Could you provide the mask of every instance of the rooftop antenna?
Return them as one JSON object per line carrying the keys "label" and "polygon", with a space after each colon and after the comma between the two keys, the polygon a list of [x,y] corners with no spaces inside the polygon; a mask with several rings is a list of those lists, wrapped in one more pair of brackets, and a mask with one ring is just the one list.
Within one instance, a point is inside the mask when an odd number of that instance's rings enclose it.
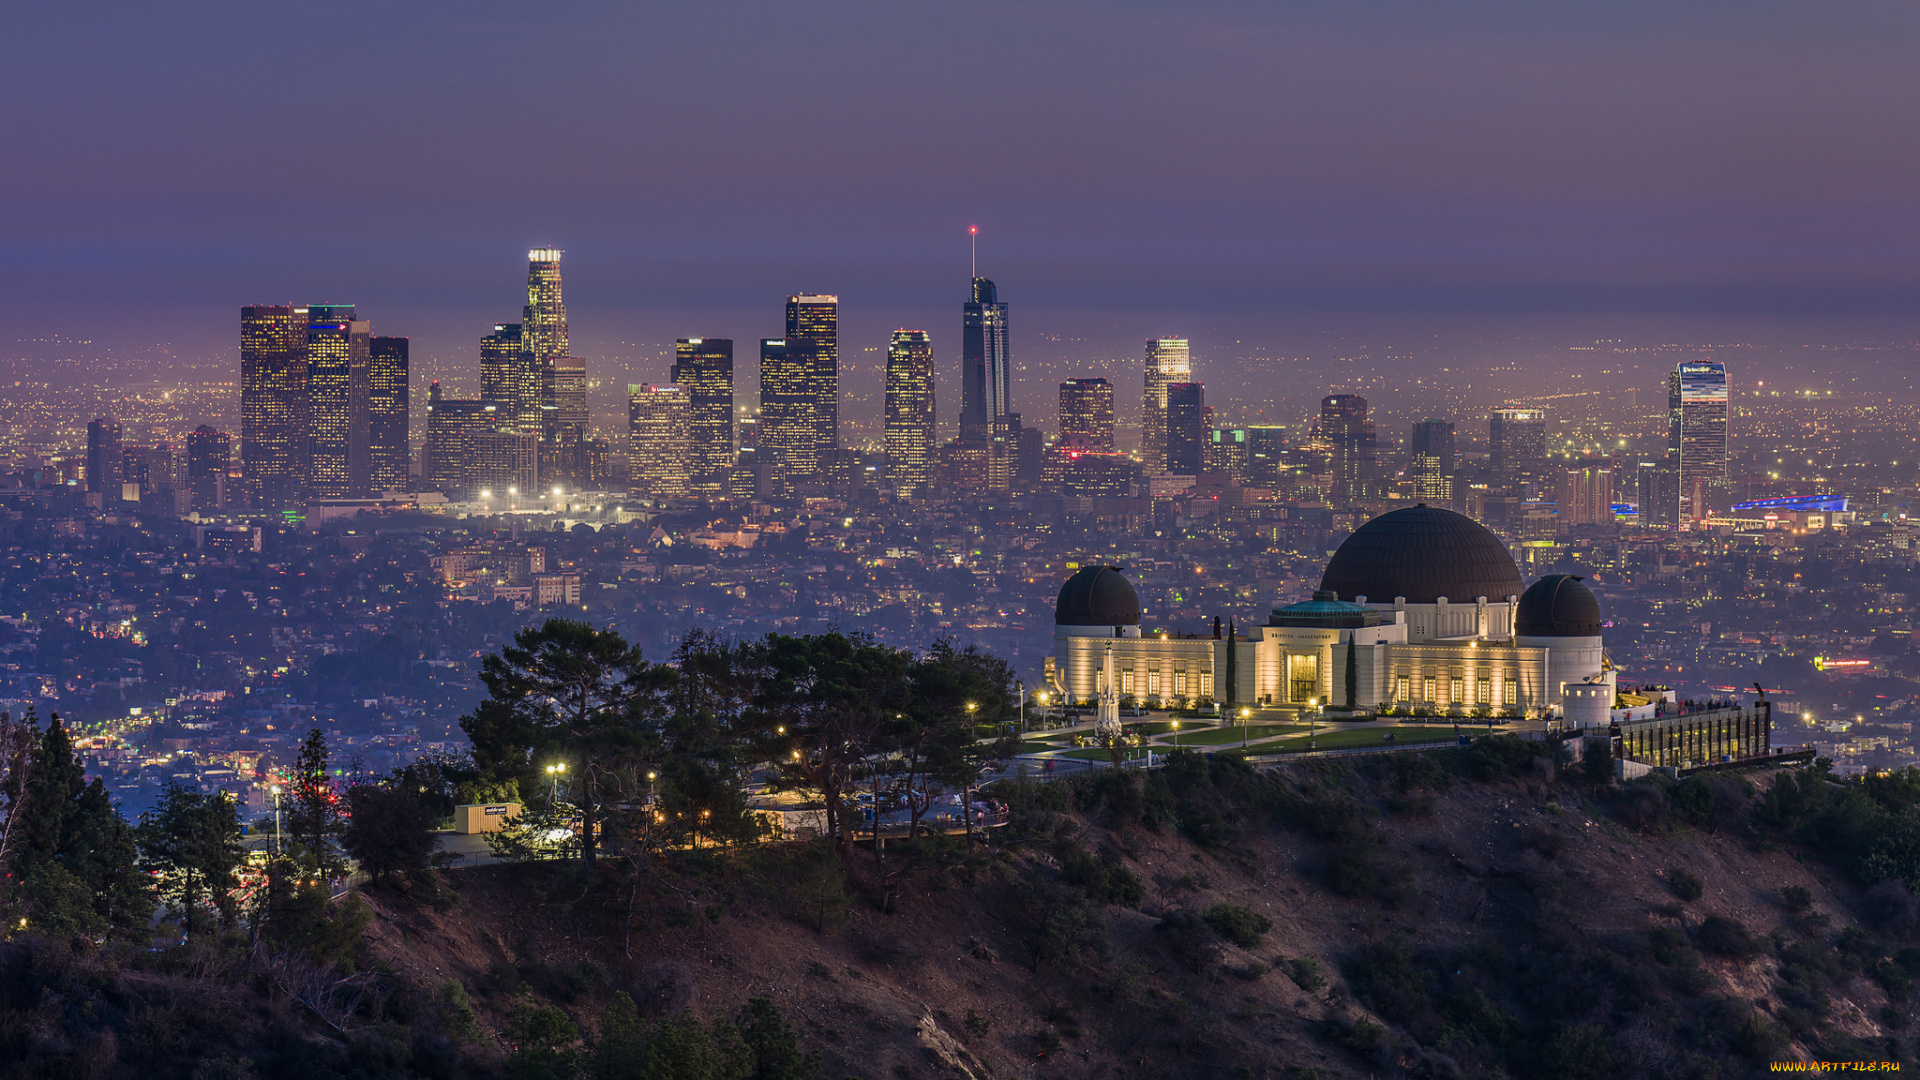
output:
{"label": "rooftop antenna", "polygon": [[975,225],[969,227],[970,236],[972,251],[972,271],[971,276],[977,279],[977,239],[978,227]]}

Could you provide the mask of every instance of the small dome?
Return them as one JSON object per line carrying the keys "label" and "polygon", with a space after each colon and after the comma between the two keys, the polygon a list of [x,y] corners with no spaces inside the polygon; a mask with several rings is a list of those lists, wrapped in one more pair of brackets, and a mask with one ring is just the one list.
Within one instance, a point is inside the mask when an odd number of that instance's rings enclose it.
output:
{"label": "small dome", "polygon": [[1270,626],[1334,629],[1358,628],[1379,625],[1381,613],[1369,607],[1342,601],[1333,593],[1326,591],[1315,592],[1313,599],[1274,609],[1271,613],[1269,622]]}
{"label": "small dome", "polygon": [[1081,626],[1119,626],[1140,625],[1141,607],[1136,591],[1121,573],[1121,568],[1112,566],[1088,566],[1080,569],[1064,584],[1058,596],[1056,611],[1056,625]]}
{"label": "small dome", "polygon": [[1495,534],[1463,514],[1422,504],[1389,512],[1365,523],[1345,540],[1328,563],[1320,588],[1348,601],[1364,595],[1371,604],[1390,604],[1398,596],[1413,604],[1430,604],[1445,596],[1452,603],[1471,603],[1481,595],[1496,603],[1520,592],[1522,583],[1511,554]]}
{"label": "small dome", "polygon": [[1598,600],[1578,575],[1552,574],[1540,578],[1521,595],[1515,617],[1516,635],[1522,637],[1597,637],[1601,635],[1602,616]]}

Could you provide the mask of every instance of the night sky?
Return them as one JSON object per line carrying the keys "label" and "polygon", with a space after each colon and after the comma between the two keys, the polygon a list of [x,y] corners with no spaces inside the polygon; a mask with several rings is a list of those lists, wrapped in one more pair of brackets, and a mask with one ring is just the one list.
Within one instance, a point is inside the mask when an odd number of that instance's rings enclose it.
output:
{"label": "night sky", "polygon": [[240,303],[337,299],[360,303],[380,331],[415,334],[418,354],[467,357],[486,320],[514,318],[527,246],[565,247],[574,324],[607,352],[692,332],[773,335],[786,292],[839,291],[854,312],[957,332],[969,223],[981,225],[982,263],[1031,330],[1051,312],[1116,313],[1129,335],[1269,312],[1911,314],[1916,308],[1920,128],[1919,5],[1904,2],[1322,3],[703,3],[524,2],[216,3],[13,4],[0,71],[0,318],[9,329],[228,343]]}

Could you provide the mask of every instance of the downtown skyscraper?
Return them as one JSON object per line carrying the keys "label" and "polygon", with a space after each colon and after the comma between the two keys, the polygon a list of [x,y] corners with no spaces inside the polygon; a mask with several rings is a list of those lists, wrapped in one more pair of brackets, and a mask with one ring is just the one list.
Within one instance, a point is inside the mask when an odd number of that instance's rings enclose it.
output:
{"label": "downtown skyscraper", "polygon": [[365,486],[355,493],[362,497],[379,497],[390,492],[405,492],[409,484],[409,339],[404,337],[372,337],[369,343],[367,390],[367,465]]}
{"label": "downtown skyscraper", "polygon": [[356,494],[356,480],[365,480],[370,331],[370,323],[357,319],[354,305],[310,305],[306,335],[308,378],[308,448],[307,497],[314,499],[341,499]]}
{"label": "downtown skyscraper", "polygon": [[759,377],[760,405],[758,450],[769,462],[778,486],[783,490],[828,479],[838,456],[838,297],[833,295],[797,294],[786,300],[786,337],[762,340]]}
{"label": "downtown skyscraper", "polygon": [[716,500],[727,497],[735,458],[733,340],[728,338],[684,338],[676,341],[675,360],[670,372],[670,380],[686,392],[689,406],[688,431],[691,443],[691,476],[687,494],[703,499]]}
{"label": "downtown skyscraper", "polygon": [[532,360],[532,354],[523,350],[522,323],[501,323],[495,325],[492,332],[481,339],[481,399],[494,406],[503,426],[513,430],[538,431],[540,382]]}
{"label": "downtown skyscraper", "polygon": [[1728,419],[1730,395],[1725,365],[1717,361],[1702,359],[1683,361],[1668,375],[1668,464],[1677,477],[1679,506],[1676,520],[1703,522],[1717,509],[1724,509],[1731,487]]}
{"label": "downtown skyscraper", "polygon": [[1169,472],[1168,449],[1167,388],[1172,384],[1190,382],[1192,373],[1188,338],[1162,337],[1147,341],[1146,347],[1142,421],[1141,455],[1145,470],[1150,476]]}
{"label": "downtown skyscraper", "polygon": [[308,308],[289,305],[255,305],[241,308],[241,430],[243,495],[247,504],[260,509],[284,510],[303,502],[306,492],[308,417]]}
{"label": "downtown skyscraper", "polygon": [[1102,378],[1075,378],[1060,382],[1058,394],[1059,445],[1085,450],[1110,451],[1114,449],[1115,416],[1113,387],[1109,380]]}
{"label": "downtown skyscraper", "polygon": [[1010,359],[1006,303],[998,300],[995,282],[975,275],[971,282],[970,298],[963,306],[962,347],[962,406],[959,420],[962,441],[983,440],[991,436],[994,422],[1004,420],[1012,414]]}
{"label": "downtown skyscraper", "polygon": [[695,446],[692,438],[693,412],[690,395],[683,386],[639,384],[629,387],[629,441],[630,485],[635,490],[654,499],[684,498],[690,494],[689,478],[695,469]]}
{"label": "downtown skyscraper", "polygon": [[1418,498],[1432,506],[1451,508],[1454,501],[1454,425],[1450,420],[1426,419],[1413,423],[1409,447],[1410,462],[1409,475]]}
{"label": "downtown skyscraper", "polygon": [[1209,411],[1206,406],[1203,385],[1194,381],[1168,384],[1166,416],[1166,471],[1170,474],[1198,475],[1206,470],[1206,455],[1210,437]]}
{"label": "downtown skyscraper", "polygon": [[884,393],[885,425],[884,440],[888,476],[899,498],[912,499],[924,496],[931,485],[935,456],[937,417],[935,399],[935,376],[931,341],[928,332],[901,330],[894,333],[888,348]]}
{"label": "downtown skyscraper", "polygon": [[1329,449],[1333,485],[1331,496],[1336,503],[1352,503],[1376,496],[1375,433],[1366,397],[1352,394],[1332,394],[1322,398],[1318,432]]}

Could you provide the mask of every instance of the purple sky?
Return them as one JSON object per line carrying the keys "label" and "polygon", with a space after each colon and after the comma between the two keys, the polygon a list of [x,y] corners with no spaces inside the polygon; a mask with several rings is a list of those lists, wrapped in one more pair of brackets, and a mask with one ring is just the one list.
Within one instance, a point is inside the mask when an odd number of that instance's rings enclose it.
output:
{"label": "purple sky", "polygon": [[[779,297],[801,288],[837,291],[872,311],[929,313],[922,321],[946,330],[964,290],[964,226],[982,225],[983,266],[1021,311],[1221,313],[1279,311],[1914,313],[1920,228],[1920,83],[1912,57],[1920,6],[1895,0],[1622,2],[1093,3],[634,3],[615,0],[15,4],[0,72],[0,318],[8,329],[113,334],[112,316],[189,340],[228,340],[241,302],[352,299],[392,333],[437,311],[511,319],[521,252],[537,242],[565,247],[576,323],[588,313],[765,310],[764,325],[716,327],[742,338],[777,332]],[[470,326],[443,343],[465,349],[486,327]]]}

